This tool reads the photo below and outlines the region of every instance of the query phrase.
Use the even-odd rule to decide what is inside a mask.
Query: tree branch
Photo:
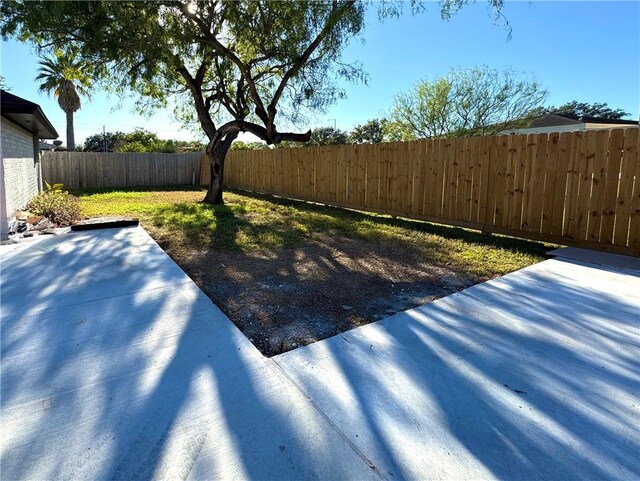
[[[275,118],[277,111],[276,106],[286,87],[290,79],[297,74],[301,67],[308,61],[310,57],[322,42],[330,33],[336,23],[342,15],[351,5],[349,2],[343,3],[341,7],[337,9],[337,2],[334,0],[331,11],[325,25],[316,37],[288,71],[284,75],[267,109],[269,115],[268,119],[265,123],[267,130],[273,130]]]
[[[249,132],[255,135],[269,144],[277,144],[284,141],[304,142],[308,142],[312,136],[310,130],[305,133],[284,132],[280,133],[274,130],[271,135],[266,128],[258,124],[241,120],[233,120],[219,127],[216,136],[220,141],[228,135],[236,135],[240,132]]]
[[[196,84],[195,80],[184,65],[180,65],[177,69],[178,73],[182,76],[193,97],[197,115],[203,129],[210,140],[213,138],[216,132],[216,128],[214,123],[205,104],[201,88],[201,84]]]
[[[205,40],[217,51],[233,62],[238,68],[242,76],[248,85],[250,94],[255,105],[255,114],[266,124],[268,121],[268,116],[263,103],[257,91],[256,85],[251,76],[250,70],[235,53],[222,44],[202,20],[188,10],[188,4],[182,5],[182,13],[188,18],[195,22],[205,37]]]

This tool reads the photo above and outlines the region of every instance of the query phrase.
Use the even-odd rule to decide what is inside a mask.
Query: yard
[[[212,206],[199,203],[205,194],[202,188],[153,188],[145,189],[86,190],[74,192],[79,196],[84,216],[135,216],[166,251],[266,356],[274,355],[382,318],[543,260],[548,245],[435,224],[341,209],[238,191],[225,193],[225,206]]]

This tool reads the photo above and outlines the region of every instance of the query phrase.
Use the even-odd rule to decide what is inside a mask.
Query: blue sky
[[[374,10],[369,13],[363,38],[354,40],[345,52],[344,60],[360,61],[369,75],[368,85],[344,85],[348,96],[325,112],[314,115],[307,125],[298,125],[300,132],[319,125],[334,125],[346,129],[380,115],[389,109],[393,95],[409,88],[422,78],[433,78],[445,74],[453,67],[465,68],[484,65],[500,69],[509,67],[532,75],[549,90],[548,104],[560,104],[574,99],[586,102],[607,102],[610,106],[624,109],[638,119],[640,104],[640,2],[578,2],[535,1],[531,2],[507,2],[503,10],[512,27],[512,37],[508,41],[505,27],[493,24],[485,2],[467,6],[448,22],[441,21],[436,3],[428,4],[426,13],[416,16],[407,15],[380,23]],[[76,116],[76,138],[78,142],[103,129],[128,131],[142,126],[166,138],[192,139],[194,134],[183,130],[173,121],[169,112],[160,111],[148,120],[131,112],[131,103],[125,102],[117,111],[118,99],[96,92]],[[1,43],[1,71],[13,93],[39,103],[64,140],[65,124],[64,115],[53,99],[38,93],[34,79],[37,68],[37,57],[29,46],[10,41]]]

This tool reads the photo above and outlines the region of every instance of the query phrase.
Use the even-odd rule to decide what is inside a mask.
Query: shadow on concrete
[[[336,478],[346,472],[355,477],[369,477],[374,473],[274,366],[260,355],[242,335],[141,229],[120,229],[68,235],[36,243],[2,260],[2,401],[3,423],[2,468],[5,479],[187,479],[241,478],[270,479]]]
[[[318,405],[361,447],[381,470],[396,479],[444,478],[551,479],[639,479],[638,393],[640,389],[640,333],[638,277],[606,273],[575,264],[555,261],[556,272],[551,274],[539,265],[473,288],[419,308],[274,358]]]

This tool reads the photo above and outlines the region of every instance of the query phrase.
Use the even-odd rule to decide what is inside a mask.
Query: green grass
[[[218,250],[237,250],[246,252],[300,246],[316,237],[340,236],[388,245],[389,249],[400,246],[409,246],[413,249],[418,249],[423,260],[466,272],[480,278],[489,278],[516,270],[544,259],[544,253],[550,249],[548,245],[495,235],[487,235],[466,229],[329,207],[267,196],[229,191],[225,193],[225,206],[213,206],[200,203],[205,191],[200,188],[155,188],[145,189],[86,190],[73,192],[79,196],[83,215],[87,217],[118,215],[137,217],[163,247],[171,249],[188,248],[212,248]]]

